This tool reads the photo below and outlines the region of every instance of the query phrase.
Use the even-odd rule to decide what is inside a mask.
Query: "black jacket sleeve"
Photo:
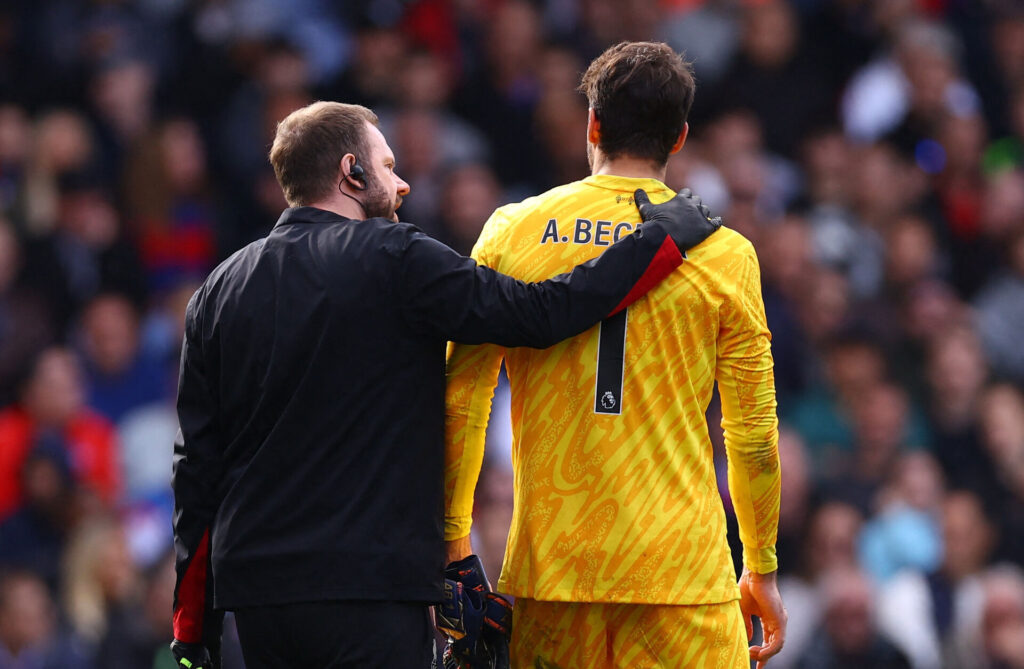
[[[645,224],[636,232],[613,244],[598,257],[576,267],[570,272],[540,283],[526,283],[482,266],[418,231],[411,232],[400,258],[399,283],[405,315],[411,325],[430,336],[470,344],[491,342],[510,347],[525,346],[544,348],[583,331],[632,303],[658,283],[683,261],[676,245],[659,224]]]
[[[174,444],[172,483],[174,498],[173,524],[177,579],[174,596],[173,626],[175,639],[189,643],[201,643],[209,648],[215,658],[219,647],[221,617],[213,612],[212,589],[212,573],[210,567],[210,527],[220,502],[218,487],[223,475],[223,442],[218,428],[216,395],[212,390],[203,346],[200,307],[201,293],[197,293],[190,302],[186,311],[186,326],[180,366],[177,406],[180,429]]]

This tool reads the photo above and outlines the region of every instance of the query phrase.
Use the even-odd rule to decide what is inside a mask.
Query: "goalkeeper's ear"
[[[681,132],[673,146],[669,152],[670,155],[678,152],[683,146],[688,136],[688,131],[689,129],[688,122],[684,122],[684,124]]]

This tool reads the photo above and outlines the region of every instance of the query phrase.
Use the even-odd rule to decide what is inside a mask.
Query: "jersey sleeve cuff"
[[[444,541],[450,541],[463,538],[470,534],[472,523],[472,516],[446,516],[444,524]]]
[[[749,548],[744,545],[743,552],[743,558],[744,564],[751,572],[762,574],[769,573],[776,570],[778,566],[777,561],[776,550],[774,546],[762,548]]]

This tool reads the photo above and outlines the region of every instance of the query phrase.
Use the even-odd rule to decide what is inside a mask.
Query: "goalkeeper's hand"
[[[644,223],[655,223],[661,225],[668,233],[682,253],[699,244],[722,226],[722,217],[711,217],[710,211],[698,196],[693,195],[689,189],[683,189],[669,201],[656,205],[651,203],[644,189],[637,189],[634,194],[634,200]]]
[[[508,645],[511,631],[512,606],[509,601],[490,590],[482,564],[475,554],[464,559],[451,563],[445,571],[445,600],[435,607],[437,628],[448,637],[448,645],[442,657],[445,669],[505,669],[510,666]]]
[[[785,640],[788,616],[777,587],[776,572],[765,574],[757,574],[744,567],[739,583],[741,596],[740,605],[747,631],[748,641],[753,638],[752,614],[760,618],[763,634],[763,644],[749,647],[750,659],[757,662],[756,669],[764,669],[766,662],[782,650]]]
[[[170,645],[171,651],[178,669],[213,669],[214,667],[210,654],[206,647],[197,643],[187,643],[174,639]]]

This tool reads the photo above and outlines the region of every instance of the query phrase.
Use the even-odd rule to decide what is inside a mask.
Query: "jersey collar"
[[[656,193],[670,195],[672,191],[666,185],[657,179],[628,177],[604,174],[589,176],[582,180],[584,184],[632,195],[636,189],[643,188],[650,196]]]

